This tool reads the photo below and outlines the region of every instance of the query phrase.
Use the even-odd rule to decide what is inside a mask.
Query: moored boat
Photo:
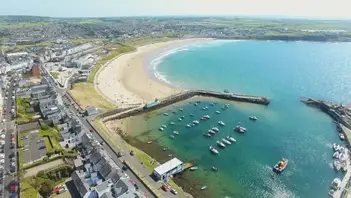
[[[227,144],[230,145],[231,145],[231,142],[224,138],[223,137],[222,141]]]
[[[225,137],[230,141],[232,142],[236,142],[236,139],[230,136]]]
[[[340,187],[341,183],[341,180],[339,178],[335,178],[332,182],[330,186],[331,189],[336,190]]]
[[[225,126],[225,123],[222,121],[218,121],[217,124],[219,124],[221,126]]]
[[[214,171],[218,171],[218,168],[214,167],[212,167],[213,172]]]
[[[186,125],[187,128],[191,128],[191,125],[189,124]]]
[[[173,139],[176,137],[174,135],[170,135],[170,138]]]
[[[249,119],[255,121],[258,119],[256,116],[250,116]]]
[[[234,129],[234,131],[241,133],[245,133],[245,130],[240,127],[241,126],[236,126]]]
[[[164,116],[168,116],[168,113],[163,113]]]
[[[181,108],[179,108],[179,111],[183,111],[183,109]]]
[[[203,120],[203,121],[208,119],[204,118],[206,117],[203,117],[199,120]]]
[[[204,133],[204,136],[209,137],[211,137],[211,134],[209,133]]]
[[[192,117],[195,115],[193,114],[188,115],[191,117]]]
[[[220,141],[215,142],[217,143],[217,145],[223,148],[225,148],[226,147],[224,143]]]
[[[208,115],[206,115],[202,117],[205,117],[203,118],[210,119],[210,116]]]
[[[341,164],[339,160],[337,159],[336,158],[333,162],[334,169],[337,171],[340,171],[341,167]]]
[[[178,118],[179,121],[182,121],[182,118]]]
[[[273,172],[280,173],[284,171],[288,164],[288,160],[287,159],[283,159],[279,161],[273,168]]]
[[[345,137],[343,133],[339,133],[339,136],[340,140],[345,140]]]
[[[215,154],[219,154],[218,150],[216,149],[212,146],[208,147],[210,148],[211,152]]]
[[[179,132],[175,131],[173,131],[173,134],[178,135],[179,135]]]
[[[170,125],[174,125],[175,123],[174,122],[170,122]]]
[[[204,190],[208,187],[207,186],[203,186],[199,189]]]
[[[199,124],[199,121],[198,120],[194,120],[193,123],[195,124]]]
[[[210,129],[209,131],[208,129],[208,133],[213,134],[217,133],[216,132]]]
[[[210,129],[214,131],[216,132],[219,132],[219,128],[215,127],[214,127]]]
[[[338,159],[340,154],[337,150],[333,155],[333,159],[334,158]]]
[[[196,166],[194,166],[189,169],[192,171],[194,171],[198,169],[198,167]]]
[[[163,128],[167,128],[167,126],[165,125],[160,126]]]
[[[162,127],[159,128],[160,131],[164,131],[164,128]]]
[[[207,110],[209,108],[206,106],[201,109],[203,110]]]
[[[214,112],[217,114],[218,114],[222,113],[219,111]]]

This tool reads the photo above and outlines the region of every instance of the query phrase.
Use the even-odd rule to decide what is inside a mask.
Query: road
[[[13,152],[15,155],[15,159],[17,159],[17,148],[16,144],[11,150],[11,134],[15,135],[15,141],[17,137],[17,133],[15,130],[15,121],[16,120],[12,119],[11,110],[12,106],[15,106],[16,103],[14,99],[10,97],[13,96],[13,92],[14,86],[13,87],[14,81],[12,77],[9,82],[9,88],[6,87],[6,91],[4,92],[8,91],[7,98],[7,100],[4,100],[4,107],[6,111],[5,113],[5,117],[6,121],[4,126],[6,135],[5,136],[4,154],[5,154],[4,172],[7,174],[5,174],[4,183],[4,197],[8,198],[11,194],[9,187],[11,181],[14,180],[18,181],[17,175],[16,177],[17,168],[15,173],[10,173],[10,154]],[[17,166],[18,168],[18,163],[16,163],[16,168]]]
[[[131,180],[133,180],[139,188],[142,191],[146,194],[148,198],[152,198],[155,197],[151,191],[142,183],[134,173],[129,170],[125,171],[125,173],[127,173]],[[66,110],[68,111],[66,112],[71,112],[71,115],[77,118],[80,122],[84,131],[90,131],[90,125],[87,121],[85,117],[77,116],[79,113],[73,105],[70,105]],[[123,165],[122,161],[118,158],[114,151],[113,151],[108,147],[106,143],[102,145],[104,149],[109,155],[114,162],[121,168]],[[55,90],[57,90],[57,84],[49,77],[47,73],[45,73],[45,78],[47,78],[50,85],[55,87]],[[103,140],[97,134],[93,133],[92,133],[95,138],[98,142],[102,142]],[[57,92],[62,101],[63,94],[66,92]],[[71,104],[72,100],[68,103]]]

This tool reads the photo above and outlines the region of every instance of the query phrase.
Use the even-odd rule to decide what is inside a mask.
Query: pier
[[[317,108],[326,113],[334,120],[337,126],[340,130],[340,133],[343,133],[345,137],[345,141],[349,150],[351,147],[350,143],[351,141],[351,113],[349,109],[341,104],[337,104],[327,101],[319,100],[308,98],[300,101],[308,105]],[[333,193],[333,198],[351,198],[351,190],[350,186],[351,178],[351,166],[350,157],[350,151],[346,161],[347,165],[347,171],[341,183],[339,188]]]
[[[134,108],[130,108],[126,111],[122,111],[119,109],[117,109],[107,112],[100,116],[104,122],[115,119],[122,119],[130,116],[134,116],[143,113],[159,109],[173,104],[182,101],[189,99],[196,96],[201,96],[205,97],[221,99],[231,101],[251,103],[263,105],[269,105],[270,101],[265,97],[244,95],[229,93],[201,90],[192,90],[188,91],[184,91],[179,93],[159,100],[159,104],[148,108],[141,106]]]

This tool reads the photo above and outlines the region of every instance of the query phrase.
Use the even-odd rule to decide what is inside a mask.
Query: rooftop
[[[178,159],[176,158],[174,158],[170,160],[159,166],[154,169],[154,171],[158,173],[160,175],[162,175],[175,168],[184,163],[182,162]]]

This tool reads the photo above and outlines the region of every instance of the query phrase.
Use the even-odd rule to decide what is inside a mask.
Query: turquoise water
[[[137,137],[142,140],[157,138],[159,144],[170,148],[182,161],[195,160],[199,163],[200,171],[184,173],[187,176],[197,178],[197,186],[208,185],[208,194],[198,195],[203,197],[328,197],[329,186],[334,177],[342,177],[342,173],[336,173],[332,168],[332,153],[331,145],[335,142],[340,143],[332,120],[326,115],[315,109],[304,106],[299,100],[302,96],[309,96],[348,104],[351,99],[351,44],[347,43],[278,42],[270,41],[238,41],[234,42],[222,41],[212,41],[204,43],[196,44],[176,49],[158,59],[154,60],[152,64],[158,64],[156,76],[176,86],[188,88],[219,90],[228,89],[232,92],[266,96],[272,101],[268,107],[257,105],[238,103],[231,103],[230,108],[219,115],[214,114],[225,102],[220,102],[212,107],[206,99],[197,107],[192,104],[186,103],[164,109],[160,113],[182,107],[185,111],[163,116],[152,114],[147,121],[147,129],[153,131],[146,137]],[[210,153],[208,147],[229,133],[237,139],[237,143],[220,150],[220,156],[215,156]],[[219,119],[227,123],[216,136],[210,139],[201,135],[215,124]],[[272,174],[271,168],[282,157],[289,158],[289,164],[286,170],[280,175]],[[206,114],[210,115],[212,118],[191,129],[185,128],[185,124]],[[232,131],[239,121],[249,130],[244,134],[239,134]],[[157,130],[161,124],[166,124],[172,121],[177,123],[173,126],[169,126],[163,133]],[[181,134],[173,140],[168,137],[174,129]],[[247,120],[250,115],[255,115],[260,118],[255,122]],[[213,166],[219,167],[219,171],[215,173],[208,171]],[[180,122],[176,119],[181,115],[186,116],[184,121]],[[206,105],[210,107],[205,113],[200,109]],[[195,113],[195,118],[188,117],[190,113]]]

